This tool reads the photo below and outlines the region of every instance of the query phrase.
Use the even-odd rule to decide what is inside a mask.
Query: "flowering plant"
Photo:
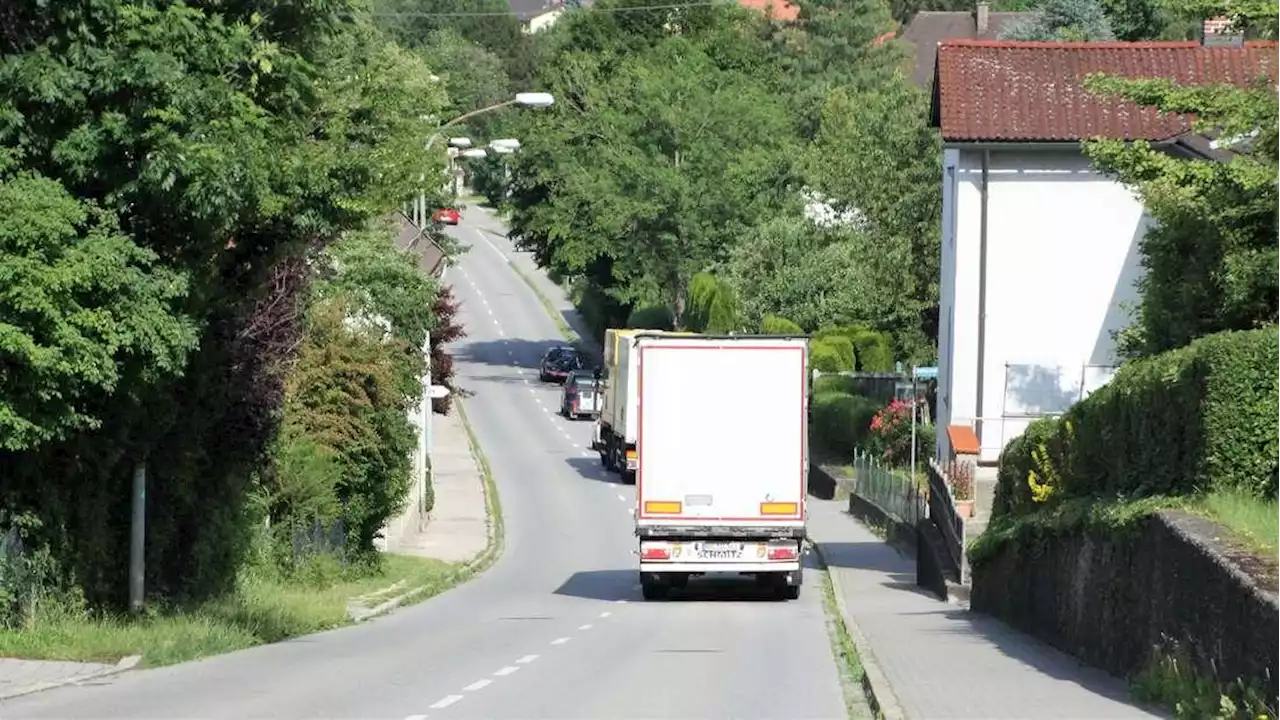
[[[870,424],[870,443],[873,449],[885,462],[892,463],[899,461],[909,456],[911,448],[911,423],[912,403],[902,400],[896,399],[876,413]]]

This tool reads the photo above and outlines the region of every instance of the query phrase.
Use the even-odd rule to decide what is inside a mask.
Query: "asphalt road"
[[[472,248],[446,276],[462,303],[462,319],[470,335],[453,348],[461,383],[474,394],[464,402],[498,484],[507,529],[507,548],[498,563],[480,578],[426,602],[360,625],[178,666],[122,674],[97,685],[63,688],[0,703],[0,718],[345,718],[415,720],[422,717],[496,719],[716,718],[837,719],[845,716],[840,683],[826,633],[817,572],[806,573],[806,589],[798,602],[777,602],[760,595],[750,581],[692,582],[687,593],[669,602],[645,603],[640,597],[631,514],[635,491],[601,469],[597,456],[588,449],[592,424],[558,416],[559,387],[538,383],[536,365],[546,347],[563,341],[541,302],[508,263],[515,253],[495,219],[474,209],[453,232]]]

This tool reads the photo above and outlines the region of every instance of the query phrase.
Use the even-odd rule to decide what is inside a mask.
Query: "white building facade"
[[[943,139],[941,248],[937,412],[939,461],[977,450],[979,463],[995,463],[1002,449],[1037,418],[1060,414],[1111,378],[1118,363],[1114,334],[1131,324],[1142,272],[1141,241],[1154,222],[1129,188],[1094,170],[1081,142],[1096,137],[1146,141],[1184,158],[1215,159],[1184,118],[1086,91],[1083,78],[1092,73],[1169,79],[1184,85],[1253,82],[1260,76],[1276,77],[1276,43],[1248,43],[1238,47],[1203,47],[1195,43],[1041,43],[953,40],[939,43],[932,118]]]

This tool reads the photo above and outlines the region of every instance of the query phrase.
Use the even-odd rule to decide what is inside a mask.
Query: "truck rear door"
[[[769,525],[802,523],[807,467],[807,341],[802,338],[790,339],[745,336],[737,338],[643,338],[638,339],[639,393],[637,445],[639,459],[637,520],[644,524],[681,522]]]

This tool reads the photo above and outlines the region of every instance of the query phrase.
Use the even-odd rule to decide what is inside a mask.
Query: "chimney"
[[[985,0],[979,0],[976,6],[975,16],[977,36],[981,36],[987,34],[989,27],[989,3]]]
[[[1202,24],[1202,45],[1206,47],[1239,47],[1243,46],[1244,37],[1242,32],[1236,29],[1231,18],[1225,17],[1216,17],[1204,20]]]

